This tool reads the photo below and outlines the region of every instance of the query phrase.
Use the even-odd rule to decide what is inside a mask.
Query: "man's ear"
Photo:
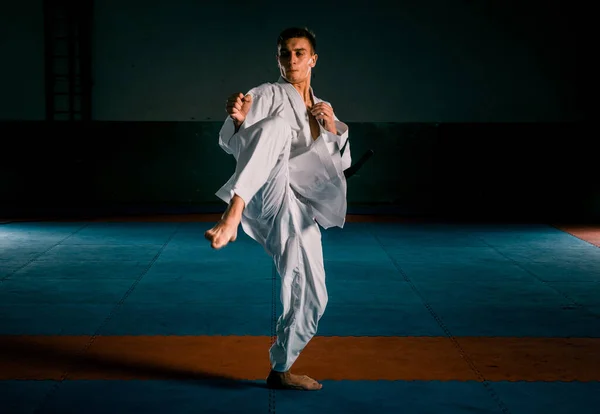
[[[318,56],[319,55],[315,54],[310,58],[309,63],[311,67],[315,67],[317,62]]]

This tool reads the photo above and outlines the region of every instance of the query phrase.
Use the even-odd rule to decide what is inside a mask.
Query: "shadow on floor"
[[[41,343],[25,336],[6,336],[0,338],[0,371],[5,379],[14,371],[13,379],[59,379],[59,371],[66,380],[65,373],[89,372],[92,378],[103,379],[138,379],[155,380],[198,381],[200,385],[209,387],[234,389],[238,388],[267,388],[265,383],[240,379],[193,369],[188,370],[156,364],[135,361],[114,357],[86,354],[83,349],[75,349],[71,346],[56,344]]]

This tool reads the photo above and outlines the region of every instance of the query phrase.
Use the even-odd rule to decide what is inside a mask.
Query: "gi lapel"
[[[309,119],[307,110],[303,99],[298,91],[294,87],[294,86],[281,77],[280,77],[277,83],[278,83],[287,94],[291,105],[294,110],[294,113],[298,121],[298,124],[302,126],[302,131],[304,136],[310,138],[311,136]]]

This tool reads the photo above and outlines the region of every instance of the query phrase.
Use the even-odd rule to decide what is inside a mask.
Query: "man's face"
[[[291,38],[281,45],[278,51],[277,59],[281,75],[286,80],[291,83],[298,83],[306,80],[310,78],[311,69],[315,66],[318,56],[314,54],[309,40],[305,38]]]

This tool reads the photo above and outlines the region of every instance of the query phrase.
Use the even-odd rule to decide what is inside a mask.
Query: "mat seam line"
[[[545,286],[551,289],[570,302],[571,305],[582,310],[588,314],[596,318],[600,318],[597,314],[593,312],[584,305],[581,304],[576,300],[567,294],[556,288],[547,282],[542,279],[534,272],[524,267],[516,260],[506,255],[499,250],[495,247],[484,240],[483,238],[476,236],[478,238],[487,246],[503,257],[511,262],[520,269],[532,276],[539,282]]]
[[[272,347],[276,340],[276,281],[277,273],[275,264],[273,261],[272,268],[272,294],[271,301],[272,299],[271,310],[271,345]],[[268,399],[269,397],[268,408],[268,412],[274,414],[276,411],[276,396],[275,389],[269,387]],[[269,371],[271,368],[269,365]]]
[[[154,264],[165,248],[179,230],[182,224],[178,224],[175,230],[171,234],[144,270],[140,274],[123,296],[117,303],[105,319],[90,337],[88,341],[78,353],[81,356],[85,354],[93,344],[99,333],[113,317],[116,312],[137,286],[142,279]],[[44,409],[50,400],[55,394],[62,383],[68,379],[70,373],[75,367],[72,365],[67,367],[55,385],[49,390],[40,404],[33,413],[42,413]]]
[[[47,253],[49,251],[53,248],[59,245],[88,226],[89,226],[89,223],[85,223],[85,224],[51,247],[42,253],[32,259],[24,265],[16,270],[12,273],[7,276],[6,278],[2,279],[2,282],[15,273],[19,270],[25,267],[34,261],[38,258],[43,254]],[[60,386],[63,381],[58,381],[45,393],[44,397],[38,406],[34,411],[34,413],[38,412],[44,405],[45,401],[55,393]]]
[[[450,340],[461,356],[475,375],[477,376],[488,393],[504,414],[512,414],[504,402],[494,390],[489,382],[481,372],[477,368],[474,363],[451,332],[424,297],[397,262],[388,251],[382,242],[372,231],[371,234],[376,240],[382,249],[386,254],[404,279],[415,293],[421,300],[423,304]]]
[[[90,224],[86,223],[78,229],[73,232],[50,247],[42,252],[37,254],[24,264],[18,267],[4,277],[0,279],[0,283],[1,283],[7,280],[16,273],[38,259],[40,257],[48,252],[68,239],[82,230]]]

